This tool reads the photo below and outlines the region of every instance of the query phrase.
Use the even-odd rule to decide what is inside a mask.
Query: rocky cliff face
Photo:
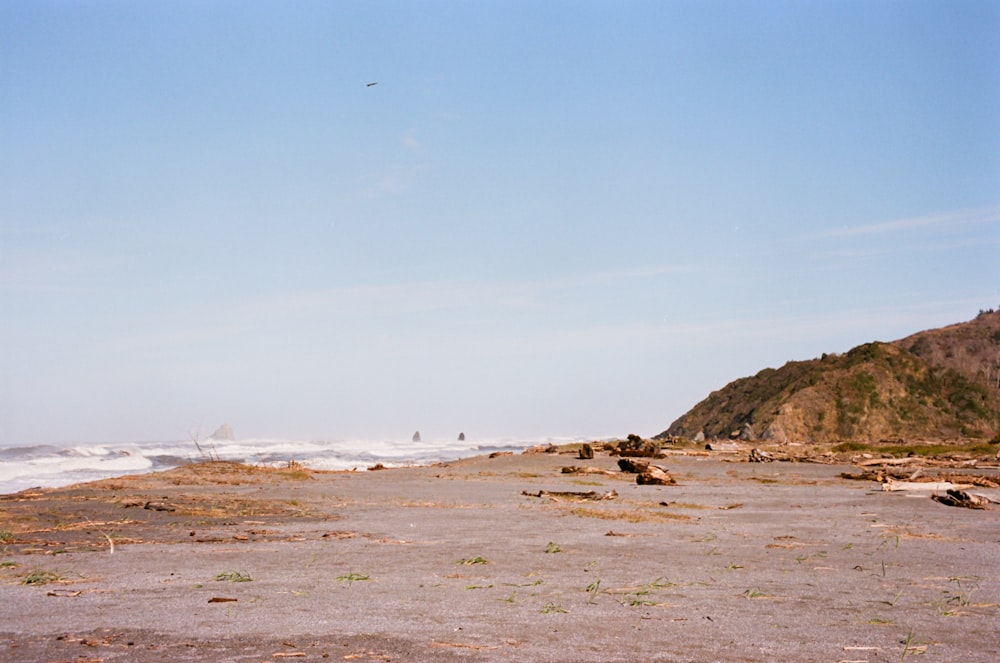
[[[892,343],[867,343],[841,355],[824,355],[819,359],[791,362],[778,369],[765,369],[754,376],[737,380],[706,398],[657,437],[676,436],[688,437],[761,439],[777,442],[827,443],[848,440],[912,439],[931,440],[994,437],[1000,430],[1000,312],[985,311],[969,322],[919,333]]]

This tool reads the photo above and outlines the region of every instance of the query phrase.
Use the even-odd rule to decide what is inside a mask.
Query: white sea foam
[[[388,466],[427,465],[497,451],[519,451],[532,445],[551,442],[556,444],[577,441],[583,438],[563,438],[525,439],[499,438],[471,439],[460,441],[454,439],[394,440],[300,440],[278,439],[210,440],[200,441],[200,449],[191,441],[164,441],[127,444],[93,444],[62,447],[47,445],[0,448],[0,494],[11,493],[33,487],[55,487],[116,476],[169,469],[193,461],[216,459],[272,466],[279,466],[294,461],[315,469],[335,470],[364,469],[378,463]]]

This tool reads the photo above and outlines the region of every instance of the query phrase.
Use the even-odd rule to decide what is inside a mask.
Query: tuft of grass
[[[347,582],[350,587],[355,581],[366,581],[371,579],[369,575],[352,572],[350,573],[336,577],[335,580],[339,582]]]
[[[2,561],[4,562],[0,562],[0,568],[12,568],[17,566],[17,563],[12,561]]]
[[[541,614],[566,613],[570,612],[559,605],[551,601],[546,603],[541,610]]]
[[[764,598],[768,596],[767,594],[757,589],[749,588],[742,594],[746,599]]]
[[[914,655],[926,653],[928,646],[925,644],[916,644],[912,628],[911,628],[906,637],[901,643],[903,644],[903,649],[900,657],[900,661],[903,661],[909,653],[913,653]]]
[[[549,554],[557,553],[562,553],[561,547],[557,543],[553,542],[549,542],[545,551],[545,553],[551,553]]]
[[[15,542],[16,538],[13,532],[6,530],[2,530],[0,533],[0,543],[11,543]]]
[[[589,584],[586,589],[590,597],[588,600],[591,604],[596,602],[596,598],[600,592],[601,579],[597,579]]]
[[[701,537],[688,539],[689,542],[696,543],[702,543],[713,542],[717,540],[717,535],[713,533],[710,533]]]
[[[56,573],[49,571],[36,570],[29,573],[21,580],[21,584],[28,585],[44,585],[53,582],[59,581],[62,578]]]
[[[464,558],[456,561],[455,564],[458,565],[472,565],[487,564],[490,562],[481,556],[477,556],[472,558]]]
[[[230,570],[219,573],[215,578],[216,581],[227,581],[232,583],[239,582],[249,582],[253,580],[250,574],[245,572],[234,570]]]
[[[798,563],[801,563],[807,560],[814,559],[823,559],[827,558],[828,554],[826,551],[819,551],[806,555],[800,555],[795,558]]]
[[[633,607],[642,607],[657,606],[656,602],[645,598],[652,593],[647,590],[642,590],[625,595],[621,604]]]
[[[943,616],[956,616],[964,614],[961,609],[969,607],[971,605],[971,596],[978,588],[977,584],[967,582],[964,588],[962,582],[963,578],[957,577],[951,577],[950,581],[957,583],[958,591],[944,590],[942,599],[940,604],[939,611]]]

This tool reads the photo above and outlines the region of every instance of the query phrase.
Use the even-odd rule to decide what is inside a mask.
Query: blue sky
[[[1000,7],[994,2],[48,2],[14,0],[0,6],[0,444],[176,439],[229,421],[241,437],[406,439],[417,428],[428,438],[657,434],[715,388],[764,368],[972,318],[1000,298]]]

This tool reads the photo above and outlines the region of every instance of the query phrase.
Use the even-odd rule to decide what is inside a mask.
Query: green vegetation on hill
[[[973,321],[917,334],[893,343],[872,342],[857,347],[842,355],[825,355],[817,359],[790,362],[778,369],[768,368],[751,377],[742,378],[713,393],[658,436],[761,439],[777,442],[831,443],[847,440],[915,439],[928,440],[951,440],[963,438],[993,438],[1000,429],[1000,312],[984,311]]]

